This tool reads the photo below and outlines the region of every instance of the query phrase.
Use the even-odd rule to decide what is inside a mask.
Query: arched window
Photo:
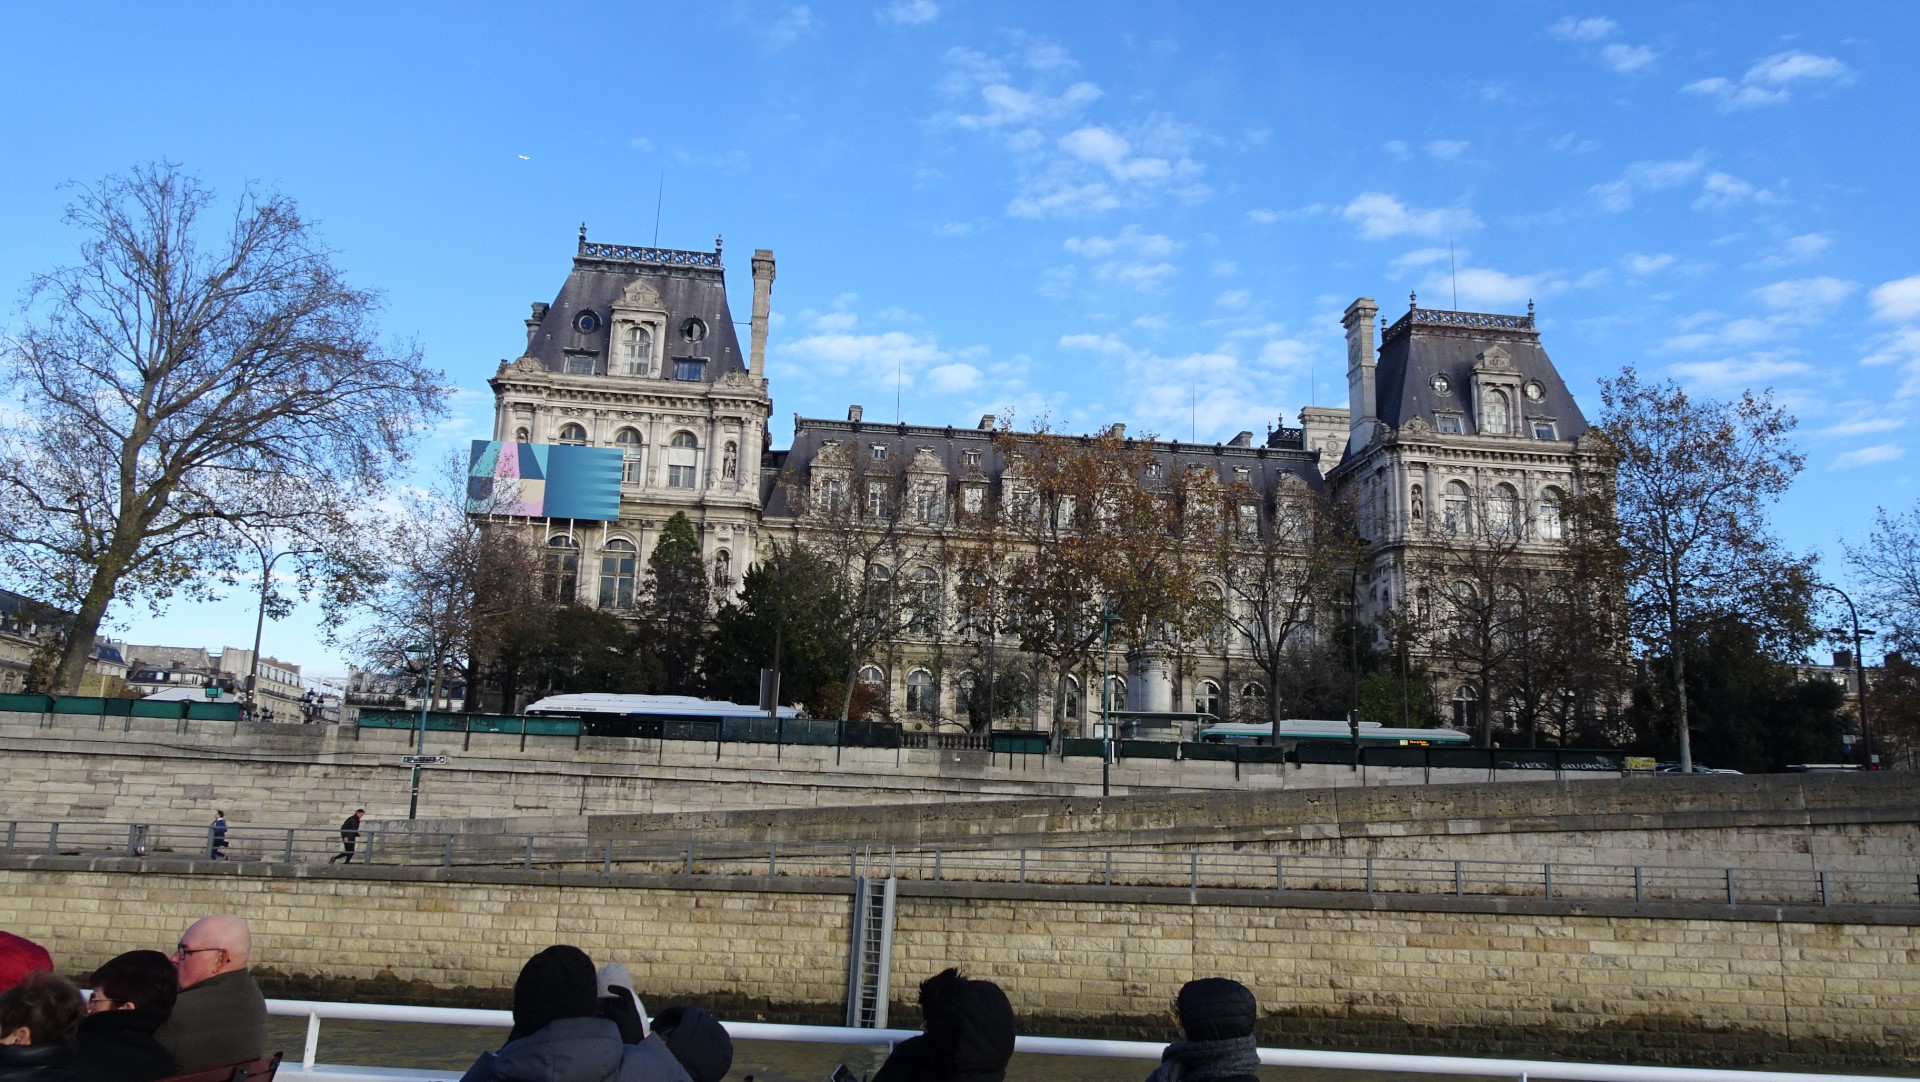
[[[886,677],[884,671],[876,665],[869,664],[860,668],[858,672],[857,678],[860,683],[867,684],[876,689],[884,689],[886,684]]]
[[[643,438],[637,430],[632,428],[622,428],[615,435],[615,445],[623,453],[622,472],[622,483],[627,484],[640,484],[644,482]]]
[[[1211,715],[1216,718],[1221,717],[1220,702],[1220,686],[1212,680],[1205,680],[1200,683],[1195,699],[1195,712]]]
[[[932,714],[935,710],[934,682],[931,674],[926,669],[914,669],[907,675],[907,689],[906,708],[909,713],[922,714]]]
[[[1105,688],[1105,700],[1104,709],[1111,711],[1118,711],[1127,709],[1127,682],[1123,677],[1113,673],[1107,677]]]
[[[713,558],[713,578],[715,586],[722,590],[727,590],[731,588],[732,581],[731,570],[731,555],[729,551],[722,549],[716,552]]]
[[[607,542],[603,549],[599,597],[599,607],[606,609],[628,609],[633,608],[637,555],[633,542],[617,538]]]
[[[1268,697],[1264,685],[1257,682],[1250,682],[1243,685],[1240,691],[1241,699],[1249,703],[1262,702]]]
[[[1488,508],[1488,530],[1496,536],[1517,536],[1520,520],[1520,504],[1517,492],[1511,485],[1503,483],[1495,487]]]
[[[584,427],[575,423],[568,423],[560,429],[557,438],[557,443],[565,445],[585,445],[588,441],[587,433]]]
[[[1066,680],[1066,685],[1064,699],[1064,716],[1069,719],[1074,719],[1079,717],[1081,713],[1081,691],[1078,679],[1069,675]]]
[[[698,439],[691,433],[683,430],[676,433],[671,437],[667,454],[668,488],[697,488],[697,473]]]
[[[629,326],[624,333],[622,346],[625,375],[648,375],[651,370],[652,348],[652,334],[647,328],[638,326]]]
[[[1539,509],[1536,521],[1538,535],[1542,540],[1555,541],[1561,540],[1563,536],[1562,507],[1564,496],[1558,488],[1549,487],[1542,490]]]
[[[1453,728],[1471,733],[1479,724],[1479,706],[1477,693],[1471,685],[1461,684],[1454,693],[1451,700]]]
[[[1451,533],[1465,532],[1471,527],[1470,496],[1467,486],[1462,482],[1457,480],[1448,483],[1445,490],[1444,505],[1444,528]]]
[[[564,535],[554,535],[548,540],[544,563],[543,592],[547,600],[573,603],[577,597],[579,558],[579,547],[572,537]]]
[[[1509,397],[1505,391],[1491,388],[1488,392],[1485,415],[1486,423],[1485,434],[1511,434],[1511,413]]]
[[[941,627],[941,589],[938,574],[932,568],[922,567],[911,574],[912,591],[909,601],[912,606],[911,625],[910,629],[913,634],[928,637],[937,635]]]
[[[977,707],[981,706],[975,700],[977,689],[977,676],[968,670],[959,674],[955,679],[955,713],[967,719],[969,726],[974,722]]]
[[[526,443],[530,441],[530,430],[523,426],[516,428],[514,436],[514,441],[518,443]]]
[[[722,477],[729,480],[736,479],[738,472],[738,451],[737,444],[731,440],[724,444],[723,453]]]

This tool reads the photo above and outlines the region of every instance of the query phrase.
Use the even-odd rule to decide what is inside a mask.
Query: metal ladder
[[[885,1028],[887,1024],[891,954],[897,883],[895,878],[877,879],[861,876],[856,881],[852,945],[848,981],[847,1026],[859,1028]]]

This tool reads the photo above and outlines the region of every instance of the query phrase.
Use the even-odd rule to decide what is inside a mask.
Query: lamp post
[[[422,686],[422,698],[416,738],[416,758],[424,755],[424,742],[428,709],[431,701],[432,687],[430,664],[436,659],[437,646],[414,643],[406,647],[404,651],[410,662],[417,660],[420,666]],[[416,819],[421,779],[422,767],[417,761],[412,768],[408,820]]]
[[[1111,716],[1111,690],[1109,674],[1109,661],[1110,627],[1120,619],[1115,613],[1102,611],[1102,679],[1101,683],[1103,748],[1102,789],[1103,797],[1110,795],[1110,769],[1114,749]]]
[[[281,558],[291,555],[313,555],[319,550],[284,550],[268,556],[267,546],[255,538],[247,536],[262,563],[259,601],[257,607],[256,631],[247,681],[247,701],[248,713],[257,720],[259,716],[257,687],[264,622],[264,613],[267,605],[273,567]]]
[[[1817,587],[1831,591],[1840,596],[1847,605],[1850,620],[1857,702],[1865,767],[1870,770],[1876,768],[1877,763],[1870,731],[1867,704],[1867,691],[1862,648],[1863,638],[1875,634],[1872,630],[1863,631],[1860,626],[1856,608],[1848,595],[1836,586],[1824,583],[1815,583]],[[1848,628],[1835,628],[1830,632],[1837,637],[1845,636]]]

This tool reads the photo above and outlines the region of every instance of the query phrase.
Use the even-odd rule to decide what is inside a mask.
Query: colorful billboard
[[[623,457],[618,449],[476,440],[472,443],[468,484],[468,513],[606,521],[618,520]]]

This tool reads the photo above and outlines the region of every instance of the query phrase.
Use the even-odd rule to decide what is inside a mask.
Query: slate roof
[[[746,359],[740,348],[725,291],[724,271],[719,243],[711,253],[588,242],[582,230],[572,270],[523,350],[556,374],[562,371],[569,351],[591,350],[599,355],[602,372],[611,355],[611,306],[634,280],[643,278],[657,291],[668,314],[665,348],[666,363],[658,378],[673,381],[675,358],[704,358],[702,382],[711,383],[729,371],[746,371]],[[679,330],[689,318],[699,318],[707,327],[706,337],[695,344],[684,339]],[[578,331],[576,320],[583,311],[594,311],[598,324],[590,333]]]
[[[849,447],[851,467],[857,476],[873,464],[871,446],[881,444],[903,465],[911,464],[921,447],[930,449],[947,470],[949,496],[970,476],[988,482],[990,498],[998,499],[999,479],[1007,464],[991,429],[796,418],[794,438],[790,449],[769,453],[763,461],[761,484],[762,504],[768,517],[796,517],[798,510],[789,500],[789,491],[806,489],[813,459],[829,440]],[[1264,497],[1271,496],[1281,475],[1293,474],[1316,490],[1323,487],[1316,454],[1302,449],[1299,430],[1282,429],[1269,439],[1276,446],[1238,446],[1155,441],[1149,444],[1169,477],[1193,464],[1215,470],[1223,486],[1234,483],[1234,467],[1249,468],[1248,481]],[[980,451],[980,466],[965,466],[965,453],[972,450]]]
[[[1394,429],[1416,415],[1432,426],[1437,412],[1462,414],[1465,435],[1479,435],[1469,389],[1477,355],[1496,344],[1507,352],[1523,383],[1538,381],[1544,393],[1538,402],[1521,395],[1518,405],[1523,421],[1554,420],[1560,440],[1576,439],[1588,430],[1587,421],[1541,345],[1531,311],[1525,315],[1506,315],[1412,308],[1382,334],[1376,377],[1377,416]],[[1433,385],[1435,375],[1445,375],[1451,391],[1442,395]]]

